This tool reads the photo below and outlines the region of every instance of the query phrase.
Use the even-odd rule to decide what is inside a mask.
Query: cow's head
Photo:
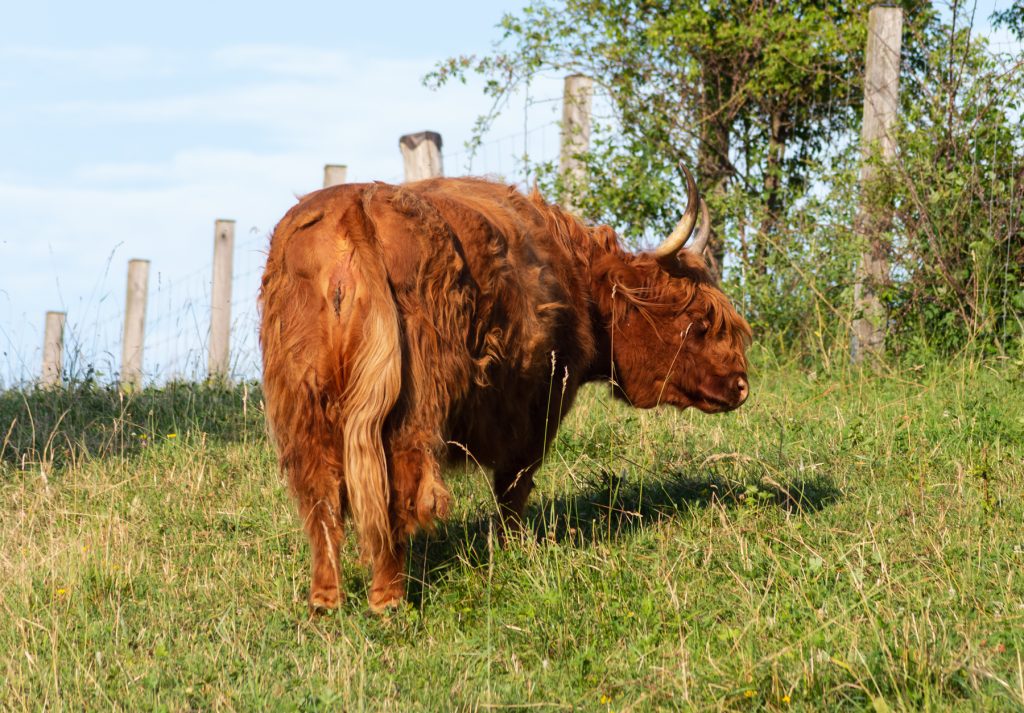
[[[670,236],[651,252],[636,254],[620,251],[609,228],[599,241],[611,247],[594,263],[595,295],[607,320],[616,393],[642,409],[668,403],[683,408],[694,406],[706,412],[729,411],[744,403],[749,391],[745,351],[751,339],[751,328],[732,306],[708,270],[703,253],[711,233],[708,212],[689,171],[684,168],[688,191],[688,208]],[[702,226],[690,246],[685,246],[697,223],[699,212]]]

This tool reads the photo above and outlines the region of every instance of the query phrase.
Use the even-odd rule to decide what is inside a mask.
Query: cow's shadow
[[[729,510],[775,508],[798,515],[817,512],[840,499],[843,494],[828,475],[797,479],[783,484],[729,480],[709,471],[698,475],[677,473],[662,480],[633,481],[606,473],[596,475],[583,491],[545,500],[528,508],[523,533],[502,533],[500,523],[491,511],[482,512],[479,517],[441,524],[433,534],[416,536],[410,552],[408,601],[417,607],[422,605],[424,593],[455,567],[486,567],[492,548],[523,546],[517,539],[524,538],[541,546],[590,547],[595,543],[614,541],[632,536],[637,530],[662,521],[692,517],[693,509],[718,506]]]

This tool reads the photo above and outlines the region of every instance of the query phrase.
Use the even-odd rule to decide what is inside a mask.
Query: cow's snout
[[[749,384],[745,370],[724,375],[712,376],[704,381],[700,387],[698,398],[692,400],[688,405],[693,405],[708,413],[719,413],[731,411],[741,406],[746,400],[749,394]]]
[[[745,376],[738,376],[735,382],[735,386],[737,397],[737,406],[743,404],[749,395],[749,385]]]

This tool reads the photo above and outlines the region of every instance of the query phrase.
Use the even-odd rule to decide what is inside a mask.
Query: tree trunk
[[[712,62],[703,64],[703,82],[698,119],[699,125],[699,138],[697,172],[698,184],[702,194],[709,197],[712,203],[719,202],[725,194],[726,184],[730,176],[729,150],[730,146],[730,128],[731,116],[726,116],[724,103],[732,95],[728,81]],[[709,250],[713,258],[716,269],[720,271],[724,258],[724,241],[722,232],[717,228],[721,220],[712,220],[712,233],[709,244]]]
[[[765,211],[758,238],[756,270],[763,274],[767,271],[767,258],[770,248],[771,239],[777,234],[783,208],[782,183],[782,162],[785,156],[788,122],[787,112],[780,105],[771,110],[769,129],[769,140],[764,179]]]

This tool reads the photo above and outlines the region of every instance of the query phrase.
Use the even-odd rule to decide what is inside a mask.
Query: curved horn
[[[680,161],[680,167],[685,175],[687,186],[687,207],[682,217],[668,237],[650,253],[659,261],[667,260],[674,261],[678,252],[686,242],[696,225],[698,206],[701,202],[694,178],[685,165]]]
[[[701,197],[700,201],[701,217],[701,225],[698,234],[690,244],[686,246],[686,250],[690,251],[699,256],[703,254],[711,235],[711,228],[709,212],[705,201]]]

